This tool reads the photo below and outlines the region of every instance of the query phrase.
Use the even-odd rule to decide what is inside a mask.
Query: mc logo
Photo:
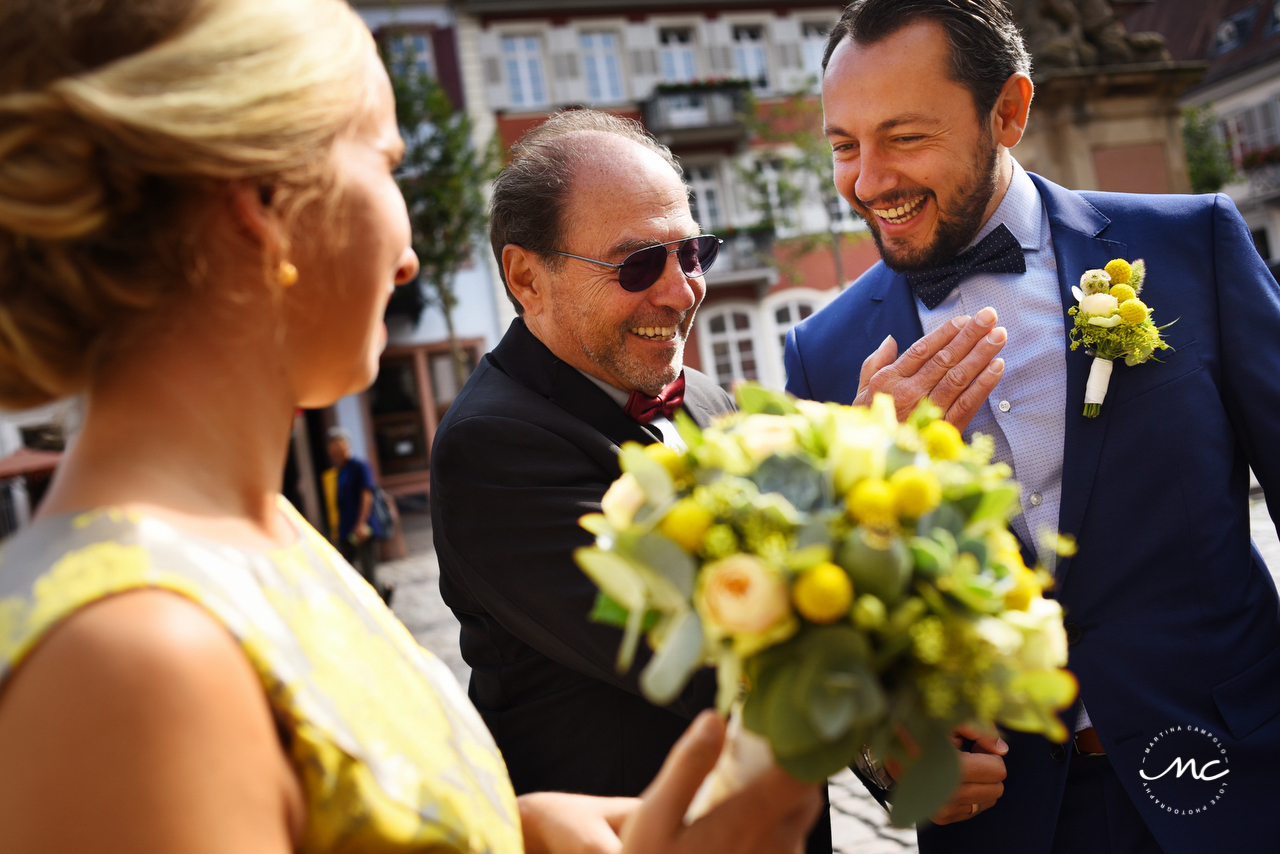
[[[1158,809],[1172,815],[1198,815],[1218,803],[1227,791],[1230,771],[1226,749],[1218,737],[1201,726],[1172,726],[1155,736],[1145,750],[1139,773],[1145,793]]]

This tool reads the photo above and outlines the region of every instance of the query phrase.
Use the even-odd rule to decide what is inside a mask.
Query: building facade
[[[533,3],[516,0],[462,0],[456,6],[459,61],[467,103],[479,135],[496,134],[505,148],[557,110],[591,106],[639,121],[678,157],[689,189],[692,210],[703,231],[725,239],[718,262],[706,279],[708,291],[686,350],[686,361],[726,386],[751,378],[779,388],[784,384],[781,342],[790,326],[817,310],[878,258],[863,225],[821,176],[794,167],[796,131],[821,139],[817,81],[829,31],[844,7],[832,2],[629,0],[607,4],[567,0]],[[832,251],[832,236],[838,237],[839,255]]]
[[[1131,25],[1158,29],[1166,35],[1170,51],[1176,59],[1203,61],[1208,67],[1200,83],[1185,93],[1181,100],[1182,106],[1211,106],[1216,116],[1219,138],[1226,143],[1237,172],[1236,179],[1221,187],[1237,205],[1250,228],[1260,255],[1271,265],[1273,274],[1280,270],[1280,3],[1254,0],[1158,0],[1152,3],[1133,4],[1125,18]]]

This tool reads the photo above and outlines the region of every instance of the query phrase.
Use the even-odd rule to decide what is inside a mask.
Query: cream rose
[[[1062,621],[1062,611],[1058,601],[1034,597],[1026,611],[1007,611],[1000,615],[1000,619],[1022,633],[1023,641],[1017,655],[1026,670],[1046,669],[1064,666],[1067,662],[1068,648],[1066,636]]]
[[[758,462],[772,455],[794,451],[797,446],[795,429],[788,418],[784,416],[768,414],[753,414],[744,420],[735,432],[744,450],[753,461]]]
[[[707,618],[718,628],[728,633],[762,633],[789,615],[790,609],[787,584],[779,572],[755,556],[739,553],[704,567],[701,592],[703,610]]]
[[[1085,297],[1080,304],[1080,309],[1086,316],[1108,317],[1115,313],[1118,308],[1118,302],[1117,298],[1107,293],[1094,293]]]
[[[609,487],[601,501],[601,510],[609,524],[616,530],[621,531],[630,526],[636,512],[645,504],[647,497],[639,482],[632,473],[626,472]]]

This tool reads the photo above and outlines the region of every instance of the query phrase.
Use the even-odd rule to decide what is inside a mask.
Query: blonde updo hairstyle
[[[252,181],[288,225],[301,210],[334,197],[329,156],[335,139],[356,122],[365,94],[371,35],[344,0],[6,0],[0,7],[0,408],[25,408],[80,392],[116,346],[161,306],[200,285],[196,202],[232,181]]]

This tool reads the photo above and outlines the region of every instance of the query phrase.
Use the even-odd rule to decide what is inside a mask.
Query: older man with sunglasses
[[[669,707],[655,707],[640,695],[637,678],[644,661],[623,675],[615,667],[621,632],[590,620],[596,587],[573,563],[572,551],[592,541],[577,519],[597,510],[609,484],[621,474],[616,456],[622,442],[682,444],[671,418],[680,407],[701,425],[734,407],[731,398],[705,375],[682,366],[685,341],[705,292],[704,274],[715,261],[721,241],[699,232],[673,155],[634,123],[588,109],[558,114],[522,138],[494,187],[490,239],[517,316],[497,348],[486,355],[439,425],[432,456],[432,514],[443,596],[461,622],[461,650],[472,671],[469,693],[501,748],[517,792],[556,790],[612,796],[636,796],[651,782],[668,751],[696,713],[714,702],[715,674],[705,670]],[[824,816],[810,841],[812,851],[830,852],[830,825]]]

